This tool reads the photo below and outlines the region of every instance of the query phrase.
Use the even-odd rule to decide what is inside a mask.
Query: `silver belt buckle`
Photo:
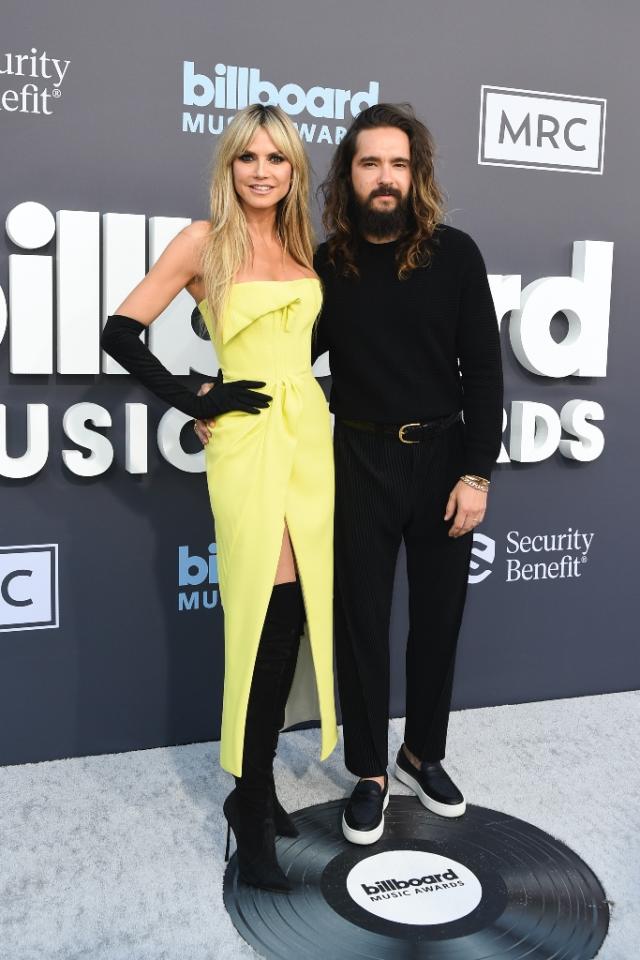
[[[419,427],[423,425],[419,422],[409,423],[402,425],[399,429],[398,434],[400,441],[407,444],[416,443],[420,442],[419,440],[415,440],[405,439],[404,435],[404,431],[408,428],[413,427]]]

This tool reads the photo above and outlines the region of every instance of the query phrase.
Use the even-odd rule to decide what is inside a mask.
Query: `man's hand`
[[[210,420],[206,421],[202,420],[194,420],[194,431],[203,445],[206,445],[210,438],[211,434],[211,429],[215,424],[215,420]],[[215,387],[215,383],[202,383],[196,394],[200,396],[206,395],[211,389]]]
[[[475,489],[460,479],[451,492],[447,503],[444,520],[447,521],[454,517],[454,521],[449,530],[449,537],[459,537],[471,531],[484,519],[487,500],[487,493]]]

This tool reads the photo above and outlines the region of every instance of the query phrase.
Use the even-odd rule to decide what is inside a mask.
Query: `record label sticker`
[[[397,923],[423,925],[447,923],[464,917],[477,907],[482,897],[482,887],[477,877],[464,865],[448,857],[417,850],[391,850],[363,859],[352,868],[346,879],[348,893],[359,906],[383,919]]]
[[[449,821],[427,810],[410,796],[392,796],[385,817],[385,833],[375,848],[347,843],[342,833],[344,798],[308,807],[292,814],[300,835],[294,838],[277,837],[277,859],[292,885],[291,894],[268,891],[247,885],[239,875],[236,854],[231,859],[224,879],[224,902],[235,926],[247,943],[268,960],[325,960],[329,957],[369,960],[374,957],[391,960],[527,960],[550,957],[589,960],[596,957],[607,934],[609,919],[608,898],[596,875],[580,857],[560,841],[527,822],[498,811],[469,804],[464,817]]]

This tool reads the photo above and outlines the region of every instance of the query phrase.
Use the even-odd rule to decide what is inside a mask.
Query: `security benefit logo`
[[[212,609],[218,604],[218,589],[217,544],[213,542],[208,545],[207,555],[203,556],[191,552],[189,545],[182,545],[178,547],[178,597],[177,604],[178,612],[193,610]]]
[[[359,906],[380,918],[401,924],[424,925],[448,923],[464,917],[477,907],[482,897],[482,887],[476,876],[464,865],[448,857],[417,850],[391,850],[360,860],[349,873],[346,882],[348,893]]]
[[[478,163],[490,165],[513,166],[596,174],[603,173],[606,112],[606,100],[498,87],[482,86],[481,91],[480,126]]]
[[[477,531],[473,533],[473,540],[469,568],[468,583],[471,584],[479,583],[487,579],[492,572],[492,568],[495,558],[495,540]]]
[[[255,103],[278,105],[285,112],[290,115],[304,142],[336,144],[344,137],[348,123],[364,109],[377,103],[379,99],[379,83],[371,80],[364,90],[355,90],[321,86],[317,85],[306,88],[298,83],[288,82],[279,87],[270,80],[263,77],[259,68],[217,63],[214,68],[198,65],[193,61],[184,61],[182,76],[183,101],[182,132],[220,134],[238,110]],[[327,121],[347,121],[336,124]]]
[[[549,533],[534,533],[512,530],[507,531],[504,546],[504,578],[507,583],[537,581],[574,580],[583,577],[585,566],[589,560],[595,532],[585,532],[576,527],[569,526],[563,530]],[[470,584],[481,583],[489,577],[493,570],[496,557],[496,541],[489,536],[475,532],[473,538],[468,580]]]
[[[583,532],[568,526],[563,532],[527,535],[516,530],[508,531],[507,538],[506,582],[510,583],[518,581],[575,579],[581,577],[583,565],[587,563],[594,536],[593,532]]]
[[[0,631],[11,631],[55,628],[59,627],[58,566],[58,545],[47,544],[23,546],[0,546]]]
[[[49,56],[47,51],[32,47],[28,50],[17,52],[8,52],[0,54],[0,112],[35,115],[52,115],[55,101],[62,96],[62,85],[71,61]]]

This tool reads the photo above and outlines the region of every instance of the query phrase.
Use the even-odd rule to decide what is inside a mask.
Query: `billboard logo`
[[[478,162],[484,165],[517,166],[540,169],[599,174],[603,173],[606,106],[606,100],[482,85],[481,91],[480,124]]]
[[[217,553],[217,546],[215,542],[208,545],[208,554],[205,558],[197,554],[192,554],[188,545],[178,546],[178,611],[206,609],[212,609],[218,604],[218,590],[213,588],[218,586]]]
[[[477,907],[482,898],[482,887],[476,875],[463,864],[440,855],[423,850],[387,850],[361,860],[350,871],[346,878],[347,892],[359,907],[382,919],[406,925],[446,924],[466,916]]]
[[[0,55],[0,75],[22,79],[11,80],[11,87],[0,92],[0,112],[40,115],[52,115],[52,100],[61,98],[61,85],[71,61],[49,57],[46,51],[41,52],[33,46],[28,53],[16,53],[10,52]]]
[[[58,545],[5,546],[0,547],[0,631],[12,631],[52,628],[59,627],[58,610]]]
[[[9,373],[22,376],[58,374],[84,376],[126,373],[112,358],[102,355],[99,338],[103,322],[145,274],[147,259],[154,265],[170,241],[190,222],[187,218],[76,210],[51,211],[41,203],[29,200],[16,204],[5,217],[6,235],[16,249],[8,258],[8,284],[0,287],[0,350],[9,352]],[[488,277],[497,316],[508,331],[512,351],[520,365],[541,378],[605,377],[607,369],[612,269],[614,243],[605,241],[574,241],[571,275],[536,278],[523,287],[521,275],[495,274]],[[54,437],[63,436],[71,442],[58,451],[68,472],[81,477],[97,477],[109,469],[115,458],[131,474],[147,474],[153,410],[146,402],[122,403],[116,411],[85,399],[60,412],[62,431],[53,428],[53,412],[46,403],[27,401],[19,407],[0,402],[0,477],[23,479],[42,471],[54,453]],[[504,443],[497,462],[537,463],[556,455],[586,463],[600,457],[606,437],[597,422],[605,420],[605,408],[595,399],[567,399],[559,410],[535,400],[512,400],[503,420]],[[193,371],[213,379],[219,365],[212,342],[201,338],[190,322],[194,300],[182,289],[147,332],[150,349],[171,373],[185,377]],[[183,444],[188,417],[171,407],[158,422],[155,440],[163,459],[181,472],[204,472],[204,450],[189,451]],[[563,313],[568,327],[562,340],[557,340],[553,321],[557,313]],[[14,454],[7,439],[12,429],[22,431],[21,452]],[[113,428],[120,417],[123,441],[113,441],[101,431]],[[11,427],[11,418],[20,416],[18,427]],[[56,250],[40,252],[50,243]],[[314,368],[318,377],[327,371]]]
[[[353,119],[364,109],[377,103],[379,98],[379,82],[371,81],[366,89],[358,91],[316,85],[306,89],[299,84],[289,82],[279,87],[271,81],[262,78],[260,69],[217,63],[212,74],[197,71],[194,61],[183,61],[182,85],[183,97],[182,132],[220,134],[233,115],[193,112],[190,108],[207,108],[216,110],[235,111],[255,103],[277,105],[293,118],[305,113],[311,122],[294,122],[303,141],[338,144],[346,132],[346,126],[338,125],[333,127],[318,121],[331,120],[345,120],[348,112]]]

